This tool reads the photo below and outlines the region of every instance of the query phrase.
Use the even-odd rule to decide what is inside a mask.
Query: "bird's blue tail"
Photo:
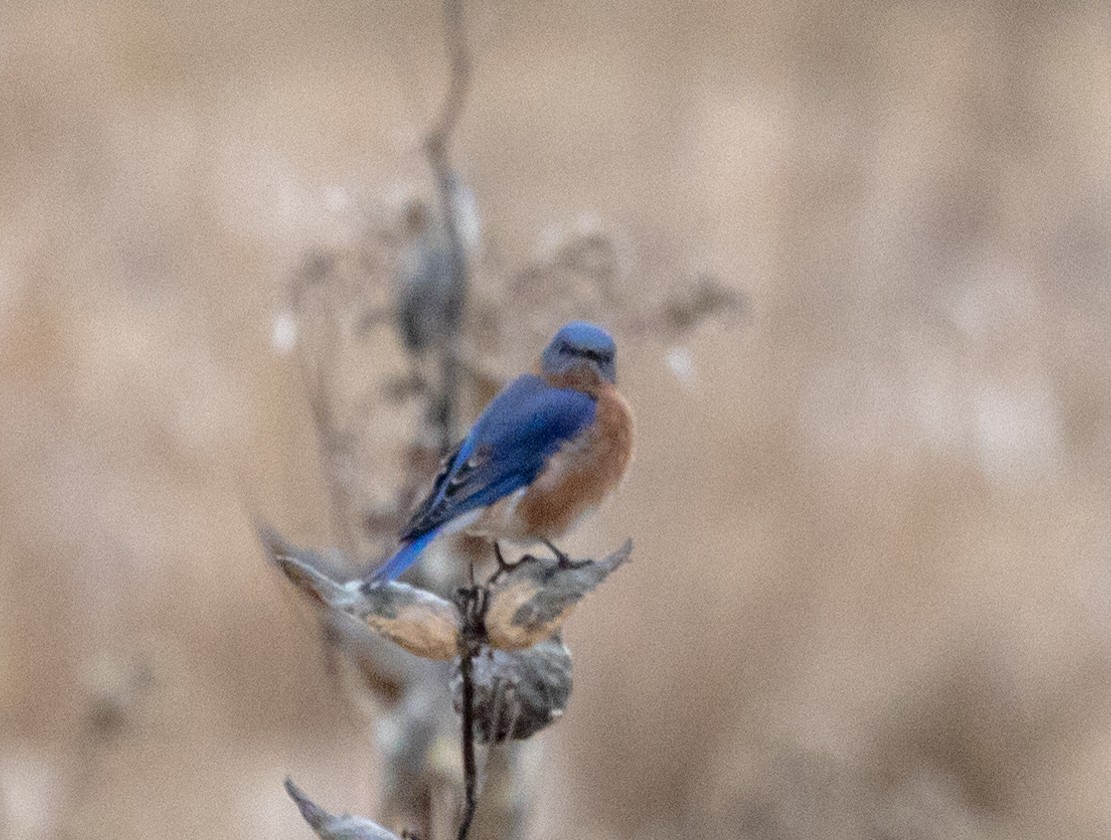
[[[398,551],[386,562],[371,574],[370,579],[371,583],[382,583],[394,580],[406,571],[417,559],[438,534],[439,529],[433,529],[402,545]]]

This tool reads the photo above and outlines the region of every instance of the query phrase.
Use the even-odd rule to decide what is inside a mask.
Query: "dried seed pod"
[[[429,659],[445,661],[453,659],[458,652],[459,638],[459,615],[456,607],[449,602],[425,590],[391,581],[383,585],[362,585],[359,590],[361,599],[342,608],[346,612],[362,619],[373,629],[411,653]]]
[[[426,590],[397,582],[373,584],[357,580],[342,584],[329,576],[327,559],[289,545],[271,531],[260,528],[260,536],[274,564],[315,604],[359,619],[378,634],[417,656],[442,661],[454,660],[460,649],[461,615],[456,605]],[[527,557],[488,587],[483,619],[485,640],[490,646],[506,651],[525,650],[555,635],[583,596],[597,587],[611,572],[629,560],[633,542],[627,541],[620,549],[599,561],[583,561],[571,566],[561,566],[557,562]]]
[[[394,581],[383,585],[371,585],[359,580],[344,584],[336,581],[322,571],[311,553],[296,550],[272,538],[266,543],[274,563],[303,593],[320,605],[341,611],[361,620],[374,631],[415,655],[430,659],[448,661],[458,655],[460,614],[454,605],[428,591]]]
[[[526,739],[562,717],[572,691],[572,664],[570,652],[557,635],[526,650],[509,652],[487,648],[474,660],[472,679],[475,692],[474,711],[476,741],[484,743]],[[462,680],[457,661],[451,684],[453,703],[457,714],[462,710]]]
[[[285,784],[287,792],[297,805],[306,822],[322,840],[401,840],[396,835],[369,819],[348,814],[334,815],[323,809],[309,798],[291,779],[287,777]]]
[[[508,651],[527,649],[550,637],[559,630],[581,598],[594,589],[614,570],[629,560],[633,542],[629,540],[617,551],[602,560],[583,562],[566,568],[554,562],[527,556],[506,575],[491,585],[484,620],[489,645]]]

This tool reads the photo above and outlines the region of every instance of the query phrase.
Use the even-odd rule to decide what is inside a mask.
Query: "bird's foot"
[[[488,582],[493,583],[497,581],[503,574],[511,572],[522,564],[525,558],[512,563],[505,560],[497,540],[494,543],[494,552],[498,568]]]
[[[576,561],[548,540],[543,540],[544,544],[553,552],[557,561],[557,567],[561,570],[572,570],[582,568],[590,562],[589,560]]]

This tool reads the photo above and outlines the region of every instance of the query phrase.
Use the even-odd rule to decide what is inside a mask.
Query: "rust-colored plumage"
[[[633,456],[634,422],[630,406],[612,384],[592,375],[588,369],[579,369],[566,374],[544,377],[555,387],[579,390],[591,396],[596,404],[594,421],[589,428],[550,457],[544,469],[531,485],[495,503],[467,531],[473,534],[508,539],[523,543],[556,539],[571,530],[599,506],[620,483],[626,472]]]

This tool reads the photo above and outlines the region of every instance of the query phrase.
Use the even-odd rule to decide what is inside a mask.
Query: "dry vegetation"
[[[684,349],[621,334],[623,386],[640,414],[638,459],[622,495],[570,542],[577,549],[637,538],[637,557],[603,603],[585,603],[570,629],[577,688],[567,715],[537,746],[536,838],[1099,838],[1111,835],[1111,486],[1111,341],[1111,222],[1111,20],[1103,3],[909,3],[747,4],[475,2],[470,23],[479,64],[455,153],[482,207],[487,242],[476,284],[505,282],[587,213],[618,238],[620,295],[661,299],[708,270],[746,292],[753,308],[744,328],[710,323]],[[307,832],[279,785],[288,771],[323,800],[373,815],[377,776],[372,741],[326,668],[312,621],[264,565],[248,513],[261,509],[299,543],[335,543],[300,373],[272,336],[290,275],[308,248],[355,242],[373,210],[428,187],[418,143],[442,87],[435,3],[215,4],[15,2],[6,4],[0,38],[0,837],[31,838],[304,838]],[[401,351],[385,333],[366,355],[380,369],[405,369]],[[522,367],[535,346],[523,340],[504,363]],[[395,411],[374,421],[402,426],[413,419]]]

